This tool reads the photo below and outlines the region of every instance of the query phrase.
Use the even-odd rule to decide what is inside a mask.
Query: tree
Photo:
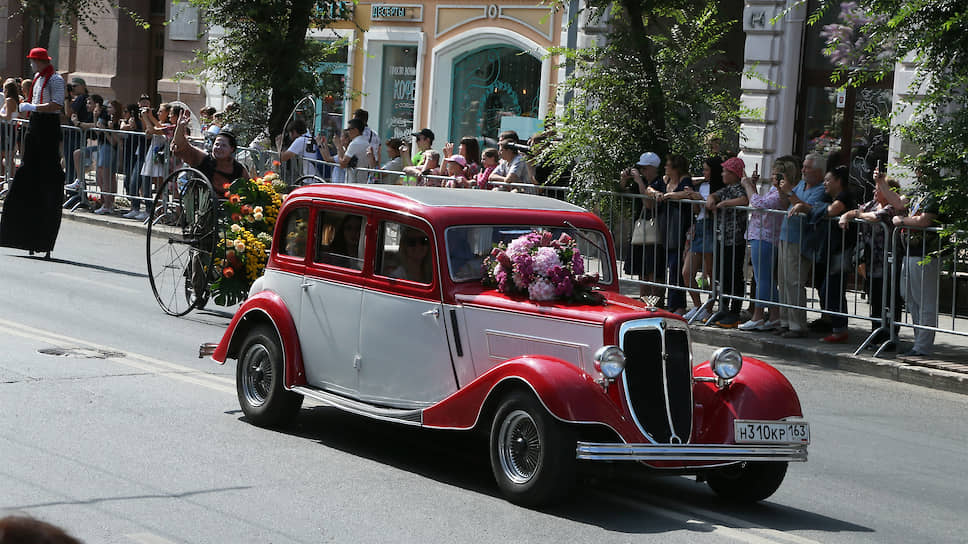
[[[738,92],[739,70],[722,61],[721,41],[735,21],[723,20],[718,11],[719,2],[679,0],[625,0],[617,2],[586,1],[587,16],[593,21],[608,21],[607,43],[580,49],[559,48],[552,51],[574,65],[574,73],[558,87],[561,93],[574,93],[574,98],[566,104],[549,141],[539,152],[539,160],[554,165],[557,176],[573,168],[573,177],[589,187],[612,189],[622,167],[633,164],[642,152],[650,150],[664,157],[668,152],[684,154],[696,168],[702,159],[704,138],[711,133],[734,134],[738,132],[740,110]]]
[[[873,80],[880,80],[893,72],[898,61],[914,60],[916,71],[907,93],[899,97],[900,103],[894,115],[905,109],[913,114],[907,123],[892,123],[890,118],[881,121],[918,150],[901,157],[902,163],[923,173],[919,180],[925,189],[939,197],[943,211],[954,226],[968,228],[968,119],[968,6],[961,0],[863,0],[847,3],[824,0],[808,20],[814,25],[826,10],[841,9],[843,25],[829,25],[824,31],[828,41],[827,53],[838,68],[832,79],[836,85],[856,87]]]
[[[326,42],[306,39],[307,30],[311,27],[322,27],[348,16],[343,7],[346,2],[319,0],[190,0],[194,4],[206,11],[206,20],[216,22],[224,29],[224,34],[206,50],[196,52],[196,63],[191,72],[199,78],[220,80],[225,85],[239,89],[239,96],[233,97],[244,104],[243,113],[250,116],[252,126],[268,127],[268,135],[272,138],[283,132],[285,123],[297,101],[308,94],[343,96],[343,88],[332,88],[331,79],[320,77],[319,67],[334,60],[340,48],[346,45],[344,41]]]

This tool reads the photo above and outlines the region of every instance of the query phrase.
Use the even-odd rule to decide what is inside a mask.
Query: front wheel
[[[723,498],[741,502],[755,502],[763,500],[772,495],[779,487],[784,479],[788,464],[787,462],[745,462],[740,464],[715,470],[706,474],[706,480],[711,489],[718,495]]]
[[[563,498],[574,482],[576,459],[576,439],[571,429],[557,420],[529,394],[517,392],[508,396],[499,407],[492,423],[490,438],[490,457],[492,469],[498,486],[507,499],[514,503],[533,506]]]
[[[238,398],[245,416],[254,424],[261,427],[272,427],[282,425],[295,417],[301,407],[303,396],[285,389],[282,350],[275,333],[270,327],[261,325],[248,332],[238,360],[236,381]]]

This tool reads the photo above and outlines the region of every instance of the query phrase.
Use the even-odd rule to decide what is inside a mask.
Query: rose
[[[241,215],[238,213],[234,213],[231,215],[231,219],[233,222],[237,222],[241,221]]]
[[[242,227],[240,225],[233,223],[230,228],[233,231],[231,232],[237,233],[241,231],[242,229]]]
[[[264,211],[263,207],[261,206],[256,206],[253,208],[253,212],[258,213],[263,213]]]
[[[237,252],[244,252],[246,248],[244,241],[240,239],[236,239],[234,242],[234,246]]]
[[[247,204],[242,206],[241,211],[244,214],[248,214],[252,213],[252,207]]]
[[[229,196],[229,201],[233,204],[237,204],[239,203],[241,199],[240,199],[239,195],[235,194],[233,194]]]
[[[256,212],[253,214],[253,218],[257,221],[262,221],[264,217],[262,213],[260,212]]]
[[[234,275],[235,271],[230,267],[227,267],[223,268],[222,273],[225,278],[232,278]]]

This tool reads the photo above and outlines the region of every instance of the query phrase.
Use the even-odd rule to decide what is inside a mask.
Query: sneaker
[[[113,208],[109,208],[105,206],[103,206],[92,212],[98,215],[108,215],[113,214]]]
[[[844,343],[848,340],[849,336],[849,332],[843,331],[845,332],[833,333],[820,339],[820,342],[827,343]]]
[[[691,319],[700,311],[700,306],[699,308],[698,306],[693,308],[686,312],[683,316],[687,321]]]
[[[749,320],[738,326],[739,330],[747,331],[758,330],[764,324],[763,320]]]
[[[789,339],[796,338],[804,338],[807,336],[807,332],[802,330],[793,330],[791,329],[779,335],[783,338],[787,338]]]
[[[133,209],[128,212],[122,215],[121,217],[128,219],[134,219],[140,212],[140,210],[137,210]]]
[[[898,357],[921,357],[927,355],[919,351],[912,347],[911,349],[902,353],[898,354]]]
[[[715,325],[722,328],[738,328],[740,320],[738,316],[731,314],[726,314],[724,317],[714,322]]]
[[[816,332],[832,332],[832,326],[830,322],[827,318],[822,317],[812,321],[808,325],[808,330]]]
[[[75,192],[85,187],[85,183],[78,179],[74,179],[76,180],[72,183],[65,185],[65,190]]]
[[[710,318],[712,314],[708,308],[704,308],[700,310],[695,320],[699,322],[704,322]]]
[[[728,315],[727,312],[721,311],[716,311],[718,312],[712,313],[711,317],[707,318],[709,323],[710,324],[714,324],[720,320],[725,318]]]
[[[755,329],[756,331],[765,332],[773,331],[781,327],[781,323],[779,319],[771,321],[764,321],[762,325],[761,325]]]
[[[144,221],[148,219],[149,215],[147,211],[141,210],[143,211],[138,211],[138,213],[132,218],[139,221]]]

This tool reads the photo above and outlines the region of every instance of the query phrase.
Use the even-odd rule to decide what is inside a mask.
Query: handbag
[[[648,219],[641,216],[636,220],[633,229],[631,243],[633,245],[656,245],[658,242],[658,230],[654,215]]]

